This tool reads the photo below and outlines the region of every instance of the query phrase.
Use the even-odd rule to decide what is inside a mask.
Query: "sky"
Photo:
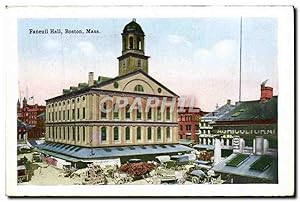
[[[239,94],[240,36],[240,18],[141,18],[136,20],[141,26],[145,34],[145,54],[149,56],[149,75],[154,78],[180,96],[194,99],[194,105],[205,111],[215,111],[216,105],[223,106],[229,98],[233,103],[238,102]],[[121,55],[121,33],[125,25],[133,19],[84,19],[20,19],[18,23],[19,90],[19,97],[34,96],[34,102],[45,105],[45,100],[62,94],[62,89],[72,86],[77,86],[79,82],[88,82],[88,72],[93,71],[95,75],[114,77],[118,76],[118,62],[117,57]],[[241,57],[242,71],[242,100],[257,100],[260,96],[260,85],[264,80],[269,79],[267,86],[274,87],[274,94],[278,95],[277,46],[277,18],[242,18],[242,53]],[[98,29],[101,34],[29,34],[29,29],[60,29]]]

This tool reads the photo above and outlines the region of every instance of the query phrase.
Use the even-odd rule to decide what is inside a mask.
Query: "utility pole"
[[[242,74],[241,76],[242,66],[242,16],[240,19],[240,50],[239,57],[240,55],[239,60],[240,60],[239,63],[240,61],[239,68],[239,102],[241,102],[241,78]]]

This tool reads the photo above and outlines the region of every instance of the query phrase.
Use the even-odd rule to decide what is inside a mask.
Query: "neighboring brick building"
[[[22,122],[28,125],[28,126],[32,129],[28,130],[28,134],[27,138],[30,139],[37,139],[45,136],[45,128],[44,121],[41,115],[45,113],[46,107],[41,105],[36,104],[32,105],[27,104],[27,100],[25,97],[23,100],[23,104],[22,108],[18,99],[18,103],[17,108],[18,119]]]
[[[189,107],[185,107],[184,110],[180,110],[180,108],[178,112],[178,116],[179,134],[178,132],[179,138],[182,142],[185,141],[192,143],[198,143],[199,139],[199,124],[200,118],[206,114],[208,113],[206,112],[201,111],[201,109],[193,106],[192,111]]]

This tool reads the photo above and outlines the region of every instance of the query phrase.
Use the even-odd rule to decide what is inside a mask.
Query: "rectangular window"
[[[183,126],[181,124],[180,126],[180,130],[182,131],[183,130]]]
[[[65,109],[63,112],[63,120],[65,120]]]
[[[80,119],[80,110],[81,109],[77,108],[77,119]]]
[[[157,129],[157,140],[161,140],[161,128],[159,126]]]
[[[170,127],[167,127],[166,130],[166,138],[169,139],[170,137]]]
[[[119,132],[118,127],[115,127],[114,130],[114,141],[118,141],[119,139]]]
[[[75,109],[72,109],[72,120],[75,120]]]
[[[148,127],[147,132],[147,139],[150,140],[152,139],[152,134],[151,127]]]
[[[59,111],[59,120],[61,120],[61,111]]]
[[[55,112],[55,119],[57,122],[57,112]]]
[[[67,110],[67,120],[71,119],[70,118],[70,110]]]
[[[75,132],[76,134],[75,127],[72,127],[73,137],[73,139],[71,140],[75,141],[76,137],[76,136]]]
[[[106,141],[106,136],[107,138],[106,131],[106,127],[102,127],[101,130],[101,141]]]
[[[126,141],[129,141],[130,139],[130,128],[128,127],[126,127],[125,131],[126,137]]]
[[[141,140],[141,127],[137,127],[137,140]]]
[[[81,128],[77,127],[77,140],[79,143],[80,139],[80,129]]]
[[[49,111],[48,120],[51,121],[51,113]]]
[[[68,126],[67,129],[67,139],[70,140],[70,131]]]
[[[85,119],[85,107],[83,107],[83,113],[82,111],[83,115],[82,113],[83,117],[82,115],[83,119]]]
[[[85,142],[85,135],[86,137],[85,131],[85,127],[83,125],[83,142]]]

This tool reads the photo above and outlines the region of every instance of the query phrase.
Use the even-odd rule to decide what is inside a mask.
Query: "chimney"
[[[229,99],[227,99],[227,105],[231,105],[231,100]]]
[[[89,72],[88,79],[88,85],[89,87],[93,85],[94,85],[94,72]]]
[[[264,85],[261,85],[261,95],[260,100],[262,101],[266,101],[272,98],[273,96],[273,89],[272,87],[268,87]]]

